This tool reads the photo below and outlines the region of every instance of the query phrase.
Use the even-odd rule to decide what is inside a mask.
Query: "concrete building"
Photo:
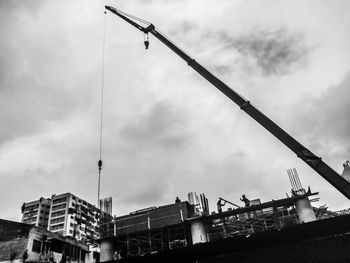
[[[262,232],[258,232],[252,233],[248,236],[242,235],[233,235],[223,239],[214,240],[204,243],[200,243],[181,248],[160,251],[156,253],[151,253],[139,256],[115,260],[108,262],[129,263],[145,263],[149,262],[156,263],[194,263],[192,262],[201,263],[265,263],[303,263],[318,262],[327,263],[331,262],[344,263],[349,262],[350,232],[350,215],[339,215],[325,219],[290,226],[279,229],[273,229]],[[117,237],[114,244],[118,245]],[[144,242],[142,246],[146,246],[146,242]]]
[[[100,199],[100,205],[99,203],[101,211],[110,215],[112,215],[112,197],[108,197],[106,198]]]
[[[115,257],[130,257],[152,253],[161,250],[185,246],[191,240],[188,224],[184,222],[195,214],[194,207],[187,202],[178,202],[173,204],[157,207],[152,207],[132,212],[128,215],[117,217],[111,221],[101,226],[101,262],[111,260]]]
[[[53,195],[51,199],[51,204],[49,216],[48,230],[52,232],[61,234],[65,236],[70,236],[78,240],[80,240],[86,243],[93,243],[99,236],[97,229],[99,219],[101,214],[98,208],[84,200],[70,193],[65,193],[58,195]]]
[[[93,205],[86,201],[68,192],[63,194],[54,195],[50,198],[44,198],[42,197],[38,200],[22,204],[22,222],[34,225],[58,234],[71,237],[79,241],[81,241],[87,244],[94,244],[99,237],[98,227],[98,223],[101,218],[101,212],[102,214],[103,220],[110,220],[113,216],[101,211]]]
[[[22,222],[25,223],[34,225],[38,227],[41,227],[46,229],[48,226],[48,222],[51,203],[51,199],[47,199],[42,197],[38,200],[32,201],[27,203],[23,203],[21,210],[22,210]]]
[[[27,262],[78,262],[96,262],[93,253],[89,252],[88,246],[85,244],[68,237],[53,233],[42,228],[27,224],[0,219],[0,263]]]
[[[204,202],[194,202],[196,194],[189,194],[189,201],[178,201],[172,204],[139,210],[123,216],[117,217],[102,226],[101,239],[101,262],[155,254],[160,253],[166,253],[171,250],[194,246],[226,239],[236,236],[246,238],[257,233],[269,231],[274,231],[316,220],[316,216],[310,204],[309,197],[317,194],[310,191],[303,191],[286,198],[261,203],[260,200],[253,200],[243,207],[229,208],[224,212],[220,206],[220,211],[209,214],[198,208],[208,202],[205,197],[200,199]]]

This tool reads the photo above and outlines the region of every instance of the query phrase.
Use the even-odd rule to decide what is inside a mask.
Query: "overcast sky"
[[[296,167],[303,186],[320,193],[320,201],[315,206],[328,205],[333,211],[349,207],[349,201],[294,154],[188,66],[168,48],[150,35],[150,50],[144,50],[142,33],[111,13],[104,14],[104,1],[0,0],[0,218],[20,220],[20,205],[25,202],[69,191],[92,203],[96,204],[98,171],[100,124],[100,107],[104,19],[106,19],[103,141],[102,160],[101,197],[112,196],[114,213],[120,215],[142,208],[173,203],[176,197],[186,201],[188,192],[206,193],[213,211],[219,196],[241,205],[239,198],[244,193],[250,199],[259,198],[264,202],[285,197],[291,188],[286,169]],[[105,2],[124,11],[150,21],[195,59],[243,96],[338,172],[342,172],[342,164],[350,158],[350,70],[350,4],[348,0],[324,1],[190,0],[150,0],[116,1]]]

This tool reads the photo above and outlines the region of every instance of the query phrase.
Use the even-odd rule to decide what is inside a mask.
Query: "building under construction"
[[[203,194],[200,199],[194,194],[190,195],[188,201],[181,202],[178,198],[174,204],[140,210],[120,217],[101,225],[101,261],[142,262],[327,262],[350,262],[350,242],[349,238],[350,226],[346,223],[350,216],[327,211],[326,207],[314,208],[311,204],[312,198],[319,193],[312,193],[310,188],[306,191],[301,185],[295,170],[289,170],[288,174],[292,185],[291,195],[286,198],[262,203],[259,199],[250,200],[244,195],[241,200],[246,204],[243,208],[219,197],[217,213],[209,213],[208,202]],[[260,111],[249,101],[228,86],[180,48],[151,23],[110,6],[106,6],[106,10],[116,15],[144,34],[145,49],[149,48],[149,33],[156,38],[182,59],[189,66],[221,92],[236,105],[293,152],[303,161],[347,198],[350,199],[350,189],[349,176],[341,176],[310,150],[304,146]],[[224,212],[222,206],[229,202],[234,207]],[[343,167],[349,169],[349,162]]]
[[[227,255],[233,248],[242,253],[249,248],[255,250],[260,246],[275,244],[279,246],[284,244],[284,240],[289,238],[293,239],[291,235],[295,233],[299,241],[304,237],[303,232],[307,231],[309,236],[318,238],[327,236],[338,235],[331,220],[341,220],[348,211],[336,212],[328,211],[326,207],[315,208],[311,206],[311,202],[318,200],[317,193],[311,192],[310,187],[306,192],[301,184],[295,169],[287,171],[292,185],[291,197],[261,203],[259,199],[251,200],[244,196],[240,199],[245,203],[245,207],[240,207],[222,198],[219,198],[217,212],[209,213],[208,201],[202,193],[199,198],[195,193],[190,193],[187,201],[181,201],[177,198],[175,203],[163,206],[149,208],[133,212],[127,215],[116,217],[111,222],[101,225],[101,261],[121,260],[123,262],[133,262],[137,260],[144,260],[152,258],[152,262],[169,262],[173,257],[177,258],[182,255],[181,259],[173,262],[192,262],[193,257],[197,256],[193,262],[198,261],[202,257],[207,260],[206,251],[212,251],[211,257],[218,255],[215,249],[219,250],[231,242],[240,242],[233,247],[229,247],[220,255]],[[228,202],[236,208],[229,208],[223,211],[223,207]],[[300,230],[302,225],[308,225],[310,229]],[[236,261],[239,262],[264,262],[260,257],[259,261]],[[200,249],[201,253],[195,253],[196,249]],[[260,237],[259,241],[254,241],[256,237]],[[330,231],[326,236],[323,231]],[[218,262],[216,261],[202,261],[206,262]]]

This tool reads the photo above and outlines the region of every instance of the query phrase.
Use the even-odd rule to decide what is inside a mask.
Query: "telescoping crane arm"
[[[317,156],[297,141],[270,119],[253,106],[251,103],[229,87],[205,68],[189,56],[168,39],[162,34],[158,32],[153,24],[149,24],[146,28],[140,25],[125,15],[125,13],[110,6],[106,6],[106,9],[120,17],[138,29],[146,34],[150,33],[162,42],[184,60],[191,67],[206,79],[235,103],[250,116],[284,144],[313,169],[350,200],[350,183],[349,183]]]

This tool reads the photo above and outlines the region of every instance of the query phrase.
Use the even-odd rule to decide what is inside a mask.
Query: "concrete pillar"
[[[316,217],[311,205],[310,201],[309,201],[308,197],[303,197],[305,198],[298,199],[295,201],[295,205],[296,209],[299,219],[300,223],[304,223],[314,221],[316,220]]]
[[[204,223],[200,220],[195,220],[191,222],[191,230],[192,240],[193,244],[199,243],[203,243],[208,242],[207,234]]]
[[[100,254],[100,262],[111,261],[113,260],[114,250],[114,246],[112,240],[106,239],[101,241]]]
[[[350,182],[350,162],[348,161],[343,164],[344,169],[341,175],[343,178],[349,182]]]

